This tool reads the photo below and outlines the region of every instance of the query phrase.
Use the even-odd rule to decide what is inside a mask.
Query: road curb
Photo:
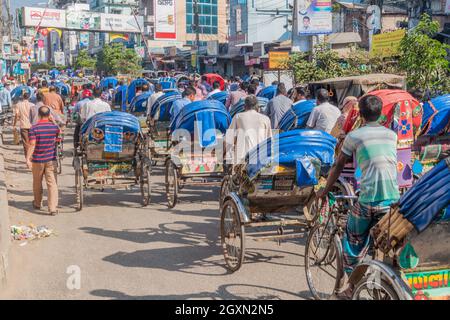
[[[8,203],[6,182],[6,178],[4,166],[4,159],[2,151],[0,149],[0,290],[6,285],[7,277],[8,261],[10,242],[10,225],[8,207]]]

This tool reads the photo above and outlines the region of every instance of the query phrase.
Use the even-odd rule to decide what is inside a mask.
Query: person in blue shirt
[[[188,86],[183,93],[183,98],[175,101],[174,102],[170,111],[171,119],[171,120],[175,119],[175,118],[182,109],[187,105],[195,101],[196,92],[195,88]]]
[[[0,113],[4,111],[2,110],[6,110],[12,106],[11,95],[10,91],[2,84],[0,82]]]

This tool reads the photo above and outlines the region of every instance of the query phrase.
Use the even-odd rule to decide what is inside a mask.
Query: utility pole
[[[200,73],[199,59],[200,49],[200,38],[199,9],[198,0],[194,0],[194,4],[193,2],[194,8],[193,7],[194,15],[194,23],[196,35],[196,45],[197,49],[196,62],[196,68],[198,73]]]

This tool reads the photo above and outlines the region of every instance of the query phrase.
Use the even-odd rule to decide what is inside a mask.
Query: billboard
[[[301,35],[309,35],[328,34],[332,33],[332,0],[298,0],[297,16],[298,32]]]
[[[155,34],[154,36],[155,40],[159,40],[176,39],[176,9],[175,0],[156,0],[154,5],[155,27]]]
[[[136,22],[136,18],[132,15],[105,14],[101,14],[101,20],[100,18],[101,26],[100,25],[101,31],[110,32],[118,32],[116,31],[124,32],[139,33],[143,28],[144,22],[142,16],[138,16]]]
[[[90,12],[87,11],[83,12],[67,11],[66,18],[66,24],[68,29],[85,30],[93,31],[101,29],[100,13]]]
[[[269,53],[269,69],[283,69],[285,68],[285,64],[289,58],[289,52],[280,52],[272,51],[270,52]]]
[[[66,28],[66,10],[60,10],[47,8],[23,7],[22,10],[22,24],[27,27],[35,27],[39,25],[42,27]]]
[[[60,51],[56,51],[58,52],[54,52],[54,61],[55,65],[65,65],[65,56],[64,52]]]
[[[406,31],[407,30],[401,29],[396,31],[375,35],[373,36],[372,41],[371,53],[373,56],[388,57],[395,56],[399,54],[399,48],[401,40],[405,37]]]

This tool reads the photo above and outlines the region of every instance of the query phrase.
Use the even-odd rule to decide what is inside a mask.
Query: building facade
[[[104,13],[113,14],[118,14],[131,15],[139,6],[139,0],[89,0],[90,7],[92,11],[100,12]]]

